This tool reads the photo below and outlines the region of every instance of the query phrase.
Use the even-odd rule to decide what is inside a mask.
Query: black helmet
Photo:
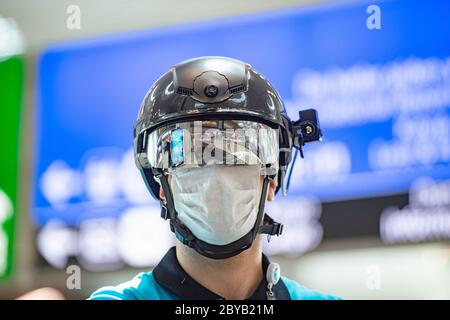
[[[208,244],[198,239],[177,219],[170,188],[163,170],[153,167],[148,159],[147,148],[149,134],[160,127],[180,122],[200,120],[245,120],[264,124],[279,131],[279,141],[278,170],[277,174],[266,177],[262,193],[266,195],[267,182],[271,179],[278,179],[277,191],[284,186],[284,179],[287,168],[291,160],[292,146],[297,147],[300,151],[304,143],[320,139],[321,135],[315,110],[311,109],[300,113],[301,119],[292,123],[287,115],[282,101],[279,95],[266,78],[255,70],[248,64],[238,60],[224,57],[199,57],[179,63],[157,80],[148,91],[142,103],[134,129],[134,150],[136,163],[153,197],[159,200],[159,189],[162,187],[166,195],[166,202],[161,202],[163,218],[171,220],[171,228],[182,242],[192,247],[205,256],[216,258],[224,258],[235,255],[249,247],[258,233],[281,234],[282,226],[266,215],[264,225],[259,227],[262,219],[265,199],[260,200],[260,212],[254,228],[249,234],[235,242],[225,246],[220,246]]]

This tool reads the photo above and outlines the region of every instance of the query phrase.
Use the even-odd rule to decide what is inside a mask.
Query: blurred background
[[[147,192],[133,161],[132,129],[141,101],[150,85],[174,64],[189,58],[205,55],[229,56],[249,62],[272,82],[283,98],[289,115],[296,120],[300,109],[318,108],[324,135],[323,142],[305,147],[305,159],[298,159],[292,171],[288,198],[278,195],[266,211],[285,224],[284,235],[265,244],[265,252],[281,265],[282,273],[309,287],[350,299],[450,299],[450,24],[450,2],[443,0],[340,1],[308,0],[185,1],[141,0],[37,0],[1,0],[0,7],[0,299],[12,299],[30,290],[45,286],[57,287],[70,299],[85,299],[100,286],[117,284],[130,279],[138,272],[151,269],[174,242],[168,226],[159,216],[159,205]],[[79,286],[70,278],[78,272],[80,266]]]

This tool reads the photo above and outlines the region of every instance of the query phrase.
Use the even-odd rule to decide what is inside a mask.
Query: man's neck
[[[263,279],[262,254],[261,242],[259,238],[253,243],[252,247],[231,258],[217,260],[204,257],[199,254],[194,250],[184,245],[177,241],[176,246],[176,252],[178,261],[187,274],[200,284],[211,291],[227,299],[241,300],[250,297]]]

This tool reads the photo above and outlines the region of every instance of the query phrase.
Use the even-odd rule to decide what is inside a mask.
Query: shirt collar
[[[173,246],[165,255],[158,265],[154,268],[153,273],[155,280],[164,288],[177,297],[184,300],[224,300],[224,298],[205,288],[193,279],[183,270],[176,257],[176,250]],[[265,276],[253,294],[246,300],[267,300],[267,286],[268,284]],[[276,285],[274,285],[272,289],[278,299],[289,299],[289,294],[287,289],[281,279]],[[270,261],[263,253],[262,257],[263,272],[264,276],[270,263]]]

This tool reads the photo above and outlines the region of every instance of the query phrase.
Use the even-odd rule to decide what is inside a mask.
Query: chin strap
[[[264,221],[265,221],[263,225],[259,227],[259,231],[258,233],[262,234],[266,234],[270,236],[274,235],[279,236],[282,234],[283,228],[283,224],[277,222],[266,213],[265,213],[264,217]]]
[[[162,169],[153,169],[154,176],[158,177],[166,197],[165,202],[161,201],[161,217],[166,220],[170,218],[170,227],[172,232],[174,232],[178,240],[184,244],[192,248],[202,255],[214,259],[225,259],[236,255],[250,247],[258,234],[267,234],[269,237],[273,235],[281,235],[283,229],[283,225],[274,221],[271,217],[264,213],[265,200],[269,182],[275,176],[266,175],[263,181],[263,187],[259,205],[257,218],[254,227],[245,235],[239,239],[227,245],[213,245],[196,238],[188,227],[183,224],[178,218],[174,205],[173,196],[167,178]]]

